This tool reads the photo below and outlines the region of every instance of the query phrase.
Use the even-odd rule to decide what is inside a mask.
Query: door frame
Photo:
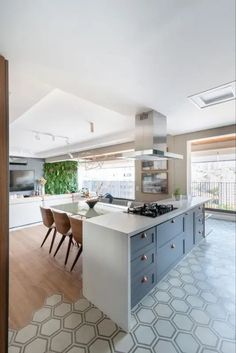
[[[9,132],[8,99],[8,62],[4,57],[0,55],[0,159],[1,163],[0,172],[0,353],[8,353],[8,324],[9,302],[9,184],[8,180],[9,176]]]

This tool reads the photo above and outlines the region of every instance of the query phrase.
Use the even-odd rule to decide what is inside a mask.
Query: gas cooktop
[[[145,216],[154,218],[156,217],[172,211],[176,209],[173,205],[169,204],[165,205],[164,204],[150,203],[145,203],[143,204],[145,205],[128,208],[127,212],[130,213]]]

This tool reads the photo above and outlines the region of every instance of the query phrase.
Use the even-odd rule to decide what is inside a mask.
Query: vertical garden
[[[48,194],[62,194],[76,192],[78,188],[78,162],[74,161],[63,161],[65,162],[47,163],[44,164],[44,177],[47,181],[45,188],[45,192]]]

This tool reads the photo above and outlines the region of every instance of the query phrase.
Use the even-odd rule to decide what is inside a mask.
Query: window
[[[134,161],[120,160],[113,160],[115,161],[95,162],[87,162],[79,164],[79,170],[78,175],[79,181],[78,181],[80,189],[84,187],[88,188],[90,192],[94,192],[100,195],[104,195],[106,193],[110,193],[114,197],[128,199],[135,199],[135,170]]]

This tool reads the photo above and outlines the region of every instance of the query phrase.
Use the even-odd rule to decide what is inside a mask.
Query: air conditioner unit
[[[12,165],[26,165],[28,164],[28,160],[20,157],[9,157],[9,164]]]

